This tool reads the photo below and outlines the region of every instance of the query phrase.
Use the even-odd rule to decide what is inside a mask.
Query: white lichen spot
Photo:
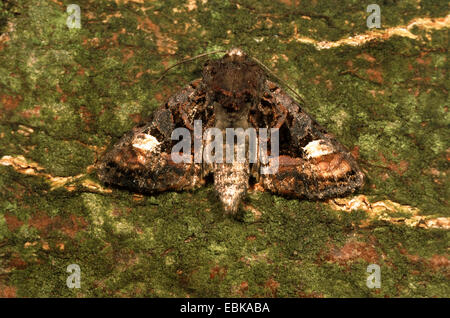
[[[334,152],[332,145],[328,143],[324,140],[315,140],[310,142],[303,148],[306,152],[307,156],[307,158],[314,158],[323,156]]]
[[[137,148],[144,151],[151,152],[157,152],[159,149],[160,143],[154,136],[147,134],[141,134],[143,135],[138,135],[133,141],[133,147]]]

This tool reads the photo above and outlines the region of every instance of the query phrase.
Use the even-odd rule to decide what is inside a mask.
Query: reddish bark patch
[[[363,53],[358,55],[357,54],[357,58],[361,58],[371,63],[373,63],[377,60],[374,57],[367,53]]]
[[[25,110],[20,113],[21,115],[22,116],[28,119],[29,118],[34,117],[38,117],[40,116],[40,112],[41,106],[35,106],[34,108]]]
[[[90,112],[87,107],[83,106],[80,106],[80,114],[83,121],[88,125],[92,124],[95,120],[95,115]]]
[[[87,222],[81,217],[78,217],[74,215],[71,215],[69,219],[66,219],[62,220],[61,225],[61,229],[63,233],[67,235],[73,239],[78,232],[82,230],[87,226]]]
[[[44,237],[52,230],[60,230],[66,235],[72,238],[74,238],[77,233],[82,230],[87,226],[87,222],[83,218],[72,215],[68,218],[62,218],[58,216],[54,217],[53,218],[42,212],[38,212],[32,216],[28,222],[29,225],[39,230]]]
[[[431,62],[431,58],[429,57],[425,58],[419,57],[417,59],[416,57],[416,62],[421,65],[425,65],[425,66],[430,64]]]
[[[439,255],[435,254],[428,261],[432,268],[435,270],[443,269],[450,270],[450,261],[448,257],[448,256],[443,255]]]
[[[334,246],[332,246],[329,253],[326,257],[327,260],[333,262],[343,265],[353,262],[359,259],[363,260],[369,263],[377,263],[379,257],[373,245],[363,242],[356,241],[352,240],[347,242],[343,247],[339,249]]]
[[[158,48],[158,52],[163,53],[175,54],[177,49],[176,42],[168,37],[167,35],[162,34],[159,26],[151,21],[148,17],[143,18],[137,17],[138,23],[137,30],[141,30],[144,32],[153,34],[156,38],[156,43]]]
[[[214,279],[216,276],[221,280],[223,280],[225,277],[227,273],[227,269],[226,267],[222,267],[218,265],[217,265],[211,269],[210,272],[210,279]]]
[[[7,111],[11,111],[17,108],[20,103],[22,99],[22,97],[21,96],[17,96],[1,95],[0,98],[0,102],[3,106],[3,108]]]
[[[17,297],[17,288],[13,286],[6,286],[2,284],[0,284],[0,298],[13,298]]]
[[[241,281],[240,288],[241,289],[239,289],[242,295],[246,293],[244,292],[247,292],[249,287],[248,288],[248,283],[247,281],[243,281],[242,283]]]
[[[28,220],[28,225],[34,227],[40,231],[48,230],[46,229],[55,222],[58,217],[54,218],[51,218],[46,214],[42,212],[39,212],[35,214]]]
[[[247,281],[243,281],[238,285],[233,285],[232,288],[232,292],[234,295],[238,295],[240,297],[245,297],[247,292],[249,288],[248,283]]]
[[[0,51],[2,51],[5,47],[9,46],[7,44],[8,41],[10,41],[10,37],[5,33],[0,36]]]
[[[80,66],[77,72],[77,75],[84,76],[85,74],[85,70],[84,68]]]
[[[383,154],[380,153],[380,156],[383,163],[391,170],[395,172],[399,175],[401,176],[408,170],[409,164],[407,161],[403,160],[398,163],[398,164],[391,161],[389,161],[385,158]]]
[[[59,85],[58,83],[56,86],[56,91],[61,95],[60,100],[60,102],[64,103],[67,99],[68,95],[64,93],[64,92]]]
[[[23,269],[26,268],[27,264],[16,252],[15,254],[13,254],[10,260],[8,265],[11,267],[19,269]]]
[[[416,254],[410,254],[407,249],[403,247],[401,243],[399,243],[399,252],[407,257],[412,263],[421,264],[426,268],[430,268],[435,271],[443,270],[447,272],[447,276],[450,276],[450,261],[448,255],[442,255],[434,254],[430,259],[423,258]]]
[[[162,102],[166,100],[167,96],[168,96],[172,95],[175,90],[176,89],[180,89],[180,87],[174,87],[174,90],[171,89],[167,87],[163,87],[161,91],[156,93],[154,96],[155,98],[158,102]]]
[[[162,101],[164,98],[163,94],[158,92],[158,94],[157,92],[154,96],[157,101]]]
[[[4,217],[9,231],[14,231],[24,224],[24,222],[20,221],[16,216],[8,214],[5,214]]]
[[[393,171],[395,171],[400,175],[402,175],[407,171],[409,164],[407,161],[403,160],[398,164],[398,165],[396,170]]]
[[[128,48],[125,48],[121,49],[121,52],[123,56],[123,63],[125,63],[131,58],[134,56],[134,51]]]
[[[53,2],[61,6],[63,6],[63,3],[61,1],[55,0],[50,0]]]
[[[356,159],[360,158],[359,157],[359,151],[360,147],[359,146],[355,146],[351,151],[351,155]]]
[[[272,296],[275,297],[276,297],[277,291],[280,285],[279,282],[276,281],[272,278],[271,278],[265,282],[264,287],[269,290]]]
[[[370,80],[377,83],[381,84],[383,83],[383,79],[382,74],[379,70],[375,69],[367,69],[366,72],[369,77],[369,81]]]
[[[132,120],[134,123],[138,124],[142,122],[142,116],[138,113],[132,113],[134,114],[130,114],[129,116]]]

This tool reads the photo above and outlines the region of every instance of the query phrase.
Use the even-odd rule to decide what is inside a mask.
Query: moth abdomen
[[[248,162],[243,163],[236,162],[232,163],[214,164],[214,187],[223,206],[225,212],[229,214],[235,215],[239,209],[239,205],[242,199],[246,195],[249,184],[249,177],[250,171]]]

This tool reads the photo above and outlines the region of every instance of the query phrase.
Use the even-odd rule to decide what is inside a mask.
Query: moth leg
[[[183,118],[183,122],[185,125],[185,127],[192,131],[194,130],[188,117],[188,113],[186,112],[182,106],[180,106],[179,111],[181,115],[182,120]]]
[[[285,123],[288,113],[287,109],[281,104],[278,104],[277,107],[279,117],[274,127],[272,127],[277,129],[281,128],[284,123]]]
[[[258,124],[255,118],[253,117],[255,116],[249,116],[249,121],[252,126],[256,128],[258,128]]]

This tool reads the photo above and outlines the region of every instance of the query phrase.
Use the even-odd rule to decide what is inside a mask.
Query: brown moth
[[[156,193],[164,191],[174,191],[191,190],[202,186],[213,177],[214,187],[226,213],[235,214],[252,181],[273,193],[284,196],[314,200],[343,196],[351,193],[363,186],[364,176],[351,154],[331,135],[320,126],[303,110],[301,105],[276,84],[268,79],[266,73],[257,62],[239,49],[231,49],[220,59],[209,61],[205,64],[201,78],[193,81],[172,96],[154,112],[150,121],[127,132],[96,165],[99,178],[106,183],[142,193]],[[258,157],[265,155],[272,158],[264,163],[248,161],[220,162],[214,163],[200,161],[212,139],[198,137],[194,134],[195,124],[200,119],[202,124],[200,136],[204,136],[207,129],[213,127],[223,132],[228,128],[278,128],[278,155],[273,159],[272,146],[258,149]],[[176,162],[171,155],[177,140],[172,140],[172,132],[181,126],[191,132],[192,148],[184,162]],[[261,165],[267,165],[275,158],[278,164],[276,173],[266,174],[261,173]],[[271,136],[256,135],[257,140],[271,145]],[[248,135],[244,145],[248,148]],[[236,153],[238,145],[231,152]]]

